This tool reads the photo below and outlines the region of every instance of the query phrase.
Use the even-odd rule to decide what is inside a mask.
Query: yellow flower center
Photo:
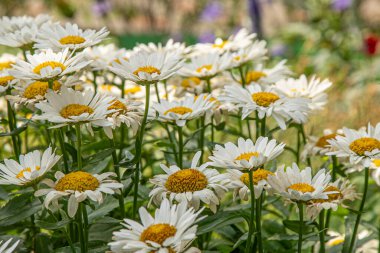
[[[343,198],[343,194],[341,192],[337,187],[333,186],[330,185],[324,189],[324,192],[338,192],[336,193],[328,194],[328,199],[319,199],[313,200],[314,203],[318,203],[331,202]]]
[[[226,40],[221,41],[220,43],[216,43],[211,46],[214,48],[224,48],[224,46],[230,41]]]
[[[171,112],[174,113],[182,115],[184,115],[184,114],[193,112],[193,110],[191,108],[180,106],[176,107],[171,108],[163,113],[165,114],[163,115],[166,115]]]
[[[67,118],[71,117],[72,116],[78,116],[84,113],[92,114],[95,111],[90,107],[85,105],[77,104],[70,104],[61,109],[60,113],[62,117]]]
[[[344,238],[342,237],[338,237],[338,238],[330,240],[331,241],[327,242],[327,245],[331,247],[339,245],[343,243],[344,242]]]
[[[112,88],[115,87],[111,84],[104,84],[102,85],[101,86],[100,84],[99,89],[103,91],[108,91],[108,92],[112,91]]]
[[[241,154],[234,159],[237,160],[245,160],[249,161],[251,157],[258,157],[259,155],[259,153],[257,152],[247,152],[249,153],[245,153]]]
[[[184,169],[176,172],[170,175],[167,180],[165,184],[165,187],[170,191],[176,193],[193,192],[202,190],[207,187],[208,183],[207,177],[201,172],[195,169]]]
[[[263,72],[259,71],[249,71],[246,75],[246,83],[256,82],[260,80],[262,77],[266,77],[268,75]]]
[[[274,175],[274,173],[270,171],[263,169],[258,169],[251,174],[253,174],[252,179],[253,177],[253,182],[256,186],[261,180],[266,180],[269,175]],[[244,173],[240,178],[240,179],[245,185],[249,186],[249,173]]]
[[[12,65],[16,62],[8,61],[6,62],[0,62],[0,70],[8,69],[12,68]]]
[[[31,83],[24,91],[23,96],[28,99],[32,99],[36,97],[36,96],[40,96],[44,97],[48,90],[49,86],[48,82],[34,81],[36,82]],[[58,91],[60,89],[61,85],[58,81],[54,81],[53,84],[53,89],[54,91]]]
[[[195,77],[188,77],[190,78],[183,79],[181,83],[181,86],[185,88],[191,88],[196,85],[198,85],[202,82],[201,81],[199,78]]]
[[[138,76],[140,72],[144,72],[151,75],[155,73],[159,75],[161,74],[161,71],[155,67],[151,66],[142,66],[144,67],[139,67],[138,69],[133,72],[133,74]]]
[[[86,39],[80,36],[70,35],[68,36],[66,36],[60,39],[59,41],[62,45],[66,45],[71,44],[75,45],[84,43],[86,40]]]
[[[253,94],[252,93],[252,98],[256,104],[260,106],[267,107],[279,99],[281,98],[277,95],[273,93],[269,92],[258,92]]]
[[[363,155],[364,155],[366,151],[370,152],[376,149],[380,149],[380,141],[374,138],[368,137],[362,137],[364,138],[360,138],[352,142],[349,146],[350,149],[357,154],[362,156]]]
[[[373,160],[373,163],[376,167],[380,167],[380,159],[377,159]]]
[[[158,224],[155,224],[151,225],[142,232],[140,236],[140,241],[147,242],[147,241],[151,241],[162,245],[166,239],[172,237],[176,234],[177,230],[174,226],[168,224],[162,223]]]
[[[206,64],[208,65],[204,65],[198,68],[197,68],[196,72],[200,73],[204,70],[210,71],[211,70],[213,66],[210,64]]]
[[[124,103],[123,103],[119,100],[114,100],[110,103],[113,103],[106,109],[111,110],[118,110],[116,111],[123,114],[127,112],[127,108]]]
[[[22,169],[16,176],[17,179],[23,178],[24,177],[24,173],[27,172],[31,172],[31,168],[27,167],[29,168]],[[40,170],[40,166],[36,166],[35,170],[36,169],[38,171]]]
[[[36,66],[33,70],[33,72],[37,74],[41,74],[41,70],[47,67],[51,67],[53,69],[58,68],[62,69],[61,70],[62,73],[66,68],[66,66],[59,62],[53,61],[46,61],[48,62],[44,62]]]
[[[125,94],[135,94],[141,91],[141,87],[139,85],[135,85],[137,86],[134,86],[130,88],[125,88],[124,90]]]
[[[69,190],[83,192],[87,190],[89,190],[93,191],[97,189],[100,183],[99,183],[98,179],[89,173],[81,171],[76,171],[68,174],[67,174],[58,181],[55,187],[56,191],[64,191]]]
[[[290,189],[304,193],[310,192],[314,192],[315,190],[315,189],[312,185],[305,183],[295,183],[297,184],[293,184],[288,187],[288,189]]]
[[[7,82],[14,80],[14,77],[12,76],[2,76],[4,77],[0,77],[0,86],[5,86],[9,83]]]
[[[330,145],[328,142],[328,140],[335,139],[338,134],[334,133],[333,134],[329,134],[321,137],[319,138],[316,144],[316,146],[321,148],[325,148]]]

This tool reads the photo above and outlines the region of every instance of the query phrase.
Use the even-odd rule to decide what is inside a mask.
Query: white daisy
[[[267,84],[273,84],[278,81],[289,76],[292,72],[289,69],[285,64],[287,60],[283,60],[277,64],[272,68],[265,68],[263,64],[258,64],[254,69],[247,72],[245,80],[247,85],[248,84],[252,83]]]
[[[308,141],[304,148],[304,149],[301,154],[301,156],[304,160],[308,157],[312,157],[317,155],[324,156],[329,152],[333,150],[328,140],[333,139],[338,135],[343,135],[343,131],[340,129],[335,132],[329,129],[325,129],[322,136],[320,137],[312,136],[308,136]]]
[[[79,71],[90,63],[89,61],[84,61],[84,57],[83,53],[78,53],[74,56],[70,55],[68,48],[61,52],[55,53],[50,49],[45,50],[47,51],[32,55],[27,53],[27,61],[17,60],[15,65],[13,65],[13,70],[9,71],[17,78],[22,79],[29,79],[41,81],[57,80],[61,78],[66,75],[74,73]]]
[[[256,41],[246,47],[242,48],[235,52],[229,53],[229,62],[230,60],[229,68],[233,68],[240,67],[248,63],[253,61],[255,62],[259,62],[263,60],[264,59],[267,52],[266,46],[266,42],[264,41]]]
[[[3,241],[0,241],[0,252],[3,253],[13,253],[20,241],[21,240],[18,240],[12,244],[11,245],[12,238],[10,238],[10,239],[3,243]],[[8,247],[9,246],[11,247]]]
[[[204,90],[205,81],[197,77],[182,77],[176,76],[168,80],[168,86],[169,84],[173,90],[174,88],[175,96],[178,97],[182,97],[188,93],[196,95],[201,94]]]
[[[102,45],[94,46],[90,48],[86,48],[84,52],[85,53],[87,58],[92,61],[89,66],[95,71],[103,71],[108,70],[108,69],[112,64],[112,62],[117,61],[118,58],[123,57],[127,60],[130,53],[126,51],[126,50],[122,48],[122,49],[117,48],[114,44],[109,44],[107,45]]]
[[[281,80],[275,83],[275,88],[279,90],[283,93],[290,97],[295,97],[293,98],[302,97],[311,99],[310,106],[311,110],[322,110],[327,102],[327,97],[326,90],[331,87],[332,83],[327,79],[322,80],[314,76],[309,80],[307,78],[304,74],[300,78],[296,79],[290,78]]]
[[[47,101],[41,101],[34,106],[42,111],[42,115],[36,115],[32,118],[39,120],[45,120],[57,124],[55,127],[61,127],[66,125],[79,123],[87,125],[91,132],[91,125],[103,127],[110,126],[113,124],[105,118],[110,114],[116,112],[116,110],[109,110],[110,103],[115,98],[95,93],[92,91],[88,90],[84,92],[74,91],[74,90],[63,87],[59,95],[52,91],[50,89],[46,95]]]
[[[157,204],[167,197],[171,200],[175,200],[178,202],[187,202],[189,206],[193,206],[198,211],[201,201],[208,205],[211,210],[215,213],[218,205],[220,204],[220,200],[224,195],[227,190],[225,186],[226,180],[225,175],[219,173],[217,170],[208,168],[209,162],[198,166],[198,164],[201,154],[199,150],[193,157],[190,168],[180,168],[175,165],[168,167],[163,164],[160,165],[162,169],[167,173],[165,174],[156,175],[149,181],[154,185],[154,189],[150,193],[151,201]]]
[[[249,183],[250,185],[249,178],[249,173],[244,173],[238,170],[234,169],[227,169],[227,178],[229,179],[229,183],[227,185],[228,188],[233,190],[233,199],[235,200],[238,195],[241,200],[248,201],[250,194]],[[267,182],[267,177],[270,175],[274,175],[274,173],[268,170],[263,169],[259,169],[252,172],[253,175],[254,193],[256,200],[260,197],[264,189],[267,191],[271,190],[269,185]]]
[[[34,184],[41,180],[44,175],[51,170],[53,166],[57,163],[61,156],[56,155],[51,147],[50,147],[42,153],[38,150],[28,153],[24,155],[20,155],[19,159],[20,163],[14,160],[5,159],[4,164],[0,164],[0,185],[29,185]]]
[[[313,178],[312,174],[311,169],[312,168],[308,167],[301,171],[298,167],[296,163],[292,163],[292,167],[287,167],[286,172],[284,169],[285,166],[280,167],[275,173],[275,175],[268,175],[267,181],[274,191],[286,199],[292,202],[306,202],[311,200],[322,199],[328,199],[328,194],[337,192],[331,191],[324,192],[330,182],[331,176],[322,169],[321,168]]]
[[[290,119],[297,123],[305,123],[308,118],[310,100],[305,98],[288,98],[276,91],[271,87],[264,89],[258,84],[247,85],[245,89],[237,85],[230,85],[225,87],[225,94],[218,99],[223,102],[231,103],[242,109],[242,120],[248,116],[253,112],[257,112],[260,119],[267,117],[273,117],[282,129],[286,129],[286,121]]]
[[[21,28],[18,30],[0,35],[0,45],[8,46],[9,47],[20,48],[26,51],[30,51],[32,49],[40,30],[40,28],[36,25],[32,25],[30,26],[25,26]]]
[[[34,26],[41,27],[43,24],[51,22],[51,17],[48,15],[42,14],[35,17],[27,16],[17,16],[9,17],[5,16],[0,19],[0,34],[2,34],[12,32],[19,30],[20,30],[25,27],[29,27]]]
[[[339,206],[347,207],[344,202],[347,201],[353,201],[361,196],[355,191],[355,186],[351,184],[348,180],[342,179],[341,178],[331,183],[324,189],[324,192],[336,192],[329,194],[327,199],[313,199],[307,203],[306,212],[311,219],[315,219],[317,217],[321,210],[326,209],[331,209],[335,212]]]
[[[74,217],[77,211],[79,203],[85,201],[87,198],[100,204],[103,202],[103,194],[115,194],[119,188],[123,188],[123,185],[114,180],[113,180],[108,177],[115,177],[116,173],[110,172],[104,173],[99,175],[97,174],[92,175],[92,174],[82,171],[76,171],[66,174],[66,175],[59,171],[55,173],[56,182],[50,179],[44,179],[41,183],[50,187],[51,188],[40,189],[35,192],[35,196],[38,197],[46,195],[44,202],[44,206],[48,209],[51,203],[53,206],[58,207],[58,200],[61,198],[68,198],[68,213],[69,217]]]
[[[118,60],[113,62],[110,70],[121,77],[134,82],[138,84],[149,84],[154,83],[165,80],[175,74],[182,66],[183,60],[179,54],[173,53],[156,52],[150,53],[143,51],[139,51],[132,54],[128,59],[124,59],[123,57],[119,57]]]
[[[174,42],[174,40],[173,39],[169,39],[165,45],[160,44],[162,43],[155,44],[151,42],[147,44],[139,44],[132,50],[136,51],[140,51],[141,50],[150,53],[157,52],[157,51],[169,53],[167,52],[173,52],[180,55],[184,55],[188,53],[190,49],[186,47],[185,43],[179,42]]]
[[[177,101],[173,101],[163,100],[159,103],[154,103],[152,106],[153,110],[158,114],[158,120],[164,122],[175,122],[179,126],[184,126],[188,120],[200,117],[213,107],[213,102],[209,100],[209,96],[203,94],[197,97],[193,96],[184,97],[184,99]]]
[[[12,88],[14,84],[16,84],[18,80],[11,74],[9,70],[2,70],[4,71],[0,71],[0,93],[2,93]]]
[[[336,138],[328,140],[334,150],[334,151],[326,153],[328,155],[335,155],[338,157],[348,157],[351,164],[359,164],[359,163],[365,167],[369,167],[371,164],[371,160],[380,158],[380,122],[374,127],[369,123],[367,129],[354,130],[354,129],[343,128],[343,136],[336,136]]]
[[[93,46],[100,43],[110,32],[104,27],[98,31],[90,29],[83,30],[79,28],[77,24],[66,23],[65,26],[58,24],[48,24],[42,26],[37,38],[34,47],[38,49],[51,49],[54,51],[60,51],[67,48],[71,50],[82,50],[88,47]]]
[[[179,72],[180,75],[188,77],[196,77],[202,79],[210,79],[218,74],[222,72],[229,66],[228,57],[230,56],[226,55],[220,56],[218,53],[214,52],[212,53],[207,53],[195,56],[190,59],[190,62],[186,62],[183,67]]]
[[[134,252],[147,253],[153,252],[160,253],[181,253],[186,252],[190,253],[201,252],[194,248],[187,250],[190,246],[192,242],[196,237],[197,225],[194,224],[202,219],[198,217],[201,211],[196,212],[193,208],[187,209],[186,203],[175,204],[171,205],[168,199],[164,199],[161,204],[160,208],[156,209],[154,218],[153,218],[143,206],[139,210],[141,224],[126,218],[122,224],[125,228],[113,233],[113,242],[109,243],[112,252],[119,253],[130,253]]]
[[[9,70],[13,67],[11,66],[16,63],[16,60],[20,58],[20,56],[12,55],[14,54],[9,54],[5,53],[0,56],[0,71]]]
[[[260,136],[255,143],[249,139],[245,140],[239,137],[237,146],[230,142],[226,143],[224,146],[216,145],[213,151],[213,155],[208,158],[212,161],[210,164],[216,167],[233,169],[242,170],[253,170],[257,169],[261,167],[266,163],[276,158],[283,152],[285,144],[283,143],[277,144],[277,141],[273,139],[269,141],[268,137],[264,137]]]
[[[370,169],[373,169],[372,176],[377,185],[379,185],[380,187],[380,159],[373,159],[371,165],[370,164]]]

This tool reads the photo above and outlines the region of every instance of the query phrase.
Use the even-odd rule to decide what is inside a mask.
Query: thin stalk
[[[261,121],[261,136],[266,136],[266,116],[264,116],[264,117]]]
[[[358,229],[360,222],[362,213],[364,208],[367,193],[368,187],[369,173],[369,169],[367,166],[365,169],[365,176],[364,189],[362,198],[356,220],[352,236],[348,253],[350,253],[354,252],[356,237],[357,231],[358,233]]]
[[[97,91],[97,82],[96,77],[97,79],[97,71],[93,71],[93,84],[95,94]]]
[[[143,143],[143,139],[146,125],[149,107],[150,97],[150,84],[146,84],[145,89],[146,87],[145,102],[145,108],[140,130],[136,141],[136,147],[135,145],[136,153],[136,168],[134,178],[134,186],[133,207],[133,216],[131,217],[135,218],[137,213],[137,202],[138,192],[141,162],[142,149]]]
[[[332,181],[334,182],[336,179],[336,172],[337,174],[338,161],[336,155],[332,156]],[[328,209],[325,224],[325,228],[330,228],[329,227],[329,225],[331,217],[332,210],[330,209]],[[328,231],[328,229],[326,229],[325,232],[326,235]]]
[[[9,101],[7,101],[7,105],[8,121],[10,132],[12,132],[15,130],[15,126],[16,122],[14,120],[15,118],[13,110]],[[12,141],[13,149],[15,155],[15,159],[18,160],[20,155],[20,151],[18,146],[17,137],[14,135],[11,136]]]
[[[53,90],[54,81],[51,79],[49,79],[48,82],[49,89]]]
[[[303,145],[305,146],[307,142],[305,133],[304,126],[303,124],[300,124],[300,133],[302,137]],[[310,157],[307,157],[307,163],[309,167],[312,167],[311,161]]]
[[[252,236],[255,230],[254,224],[255,206],[254,208],[255,200],[254,190],[253,177],[253,171],[251,170],[248,171],[249,175],[249,182],[250,190],[251,204],[251,208],[249,224],[249,229],[246,246],[245,253],[247,253],[251,252]]]
[[[319,252],[321,253],[325,253],[325,232],[323,231],[325,227],[324,228],[325,220],[325,210],[322,209],[322,210],[319,215],[319,230],[320,248]]]
[[[299,211],[299,218],[300,222],[299,227],[299,231],[298,248],[298,253],[302,253],[302,248],[303,232],[303,204],[301,203],[297,203],[297,204]]]
[[[64,137],[63,130],[64,129],[60,128],[58,134],[58,138],[61,150],[63,157],[63,159],[65,171],[66,175],[69,172],[68,159],[65,146],[64,145]]]
[[[154,84],[155,88],[155,91],[158,103],[161,103],[161,99],[160,99],[158,87],[158,83],[156,83]]]
[[[117,156],[116,151],[116,147],[114,139],[110,140],[110,141],[113,148],[112,155],[113,163],[115,172],[117,176],[117,181],[120,183],[122,183],[120,171],[120,168],[118,164]],[[121,191],[119,195],[118,196],[120,212],[121,212],[121,217],[124,218],[125,216],[125,207],[123,193],[123,188],[121,188],[120,191]]]
[[[208,78],[206,79],[207,87],[207,92],[211,94],[211,83],[210,78]]]
[[[298,128],[297,135],[297,142],[296,157],[296,163],[299,164],[300,156],[301,140],[301,135],[299,130]]]
[[[199,148],[201,151],[201,153],[200,162],[203,163],[204,147],[203,148],[204,144],[205,130],[205,116],[202,116],[201,119],[201,130],[200,135]]]
[[[82,205],[80,202],[76,216],[77,224],[78,225],[79,239],[81,251],[81,253],[85,253],[86,252],[86,248],[85,239],[83,223],[82,218]]]
[[[178,164],[180,169],[183,169],[183,148],[184,150],[183,143],[183,130],[181,126],[179,126],[177,127],[178,133],[178,145],[179,143],[178,147],[179,151],[178,149],[179,159],[179,164]]]
[[[77,158],[78,170],[81,170],[83,166],[82,163],[81,149],[81,145],[82,145],[80,124],[76,124],[75,126],[77,141]]]
[[[263,253],[263,247],[261,229],[261,214],[262,204],[262,200],[263,192],[262,194],[256,201],[256,221],[257,239],[258,249],[259,253]]]
[[[257,140],[260,134],[260,121],[258,117],[258,112],[256,112],[255,125],[256,134],[255,132],[256,141]]]
[[[246,121],[248,133],[249,138],[252,139],[252,136],[250,126],[249,118],[247,118]]]
[[[121,127],[120,145],[119,158],[119,162],[122,158],[123,150],[125,146],[124,143],[125,139],[126,129],[125,124],[122,124]],[[121,84],[121,96],[123,100],[125,97],[125,80],[123,80]],[[128,131],[127,133],[127,140],[128,138]],[[115,136],[116,138],[116,135]]]
[[[88,220],[88,216],[86,207],[84,203],[80,203],[81,206],[82,204],[82,213],[84,225],[83,227],[84,229],[84,235],[85,247],[86,253],[88,250],[89,233],[88,231],[89,225]]]

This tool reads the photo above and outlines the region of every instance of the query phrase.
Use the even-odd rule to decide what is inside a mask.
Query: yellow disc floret
[[[191,108],[180,106],[176,107],[171,108],[163,113],[165,114],[163,115],[166,115],[171,112],[174,113],[182,115],[184,115],[184,114],[193,112],[193,110]]]
[[[208,65],[204,65],[198,68],[197,68],[196,72],[200,73],[205,70],[210,71],[212,69],[212,65],[210,64],[206,64]]]
[[[269,106],[280,98],[279,96],[273,93],[269,92],[258,92],[253,94],[252,93],[252,98],[255,103],[260,106],[267,107]]]
[[[26,168],[21,170],[16,176],[17,179],[22,178],[24,177],[24,173],[27,172],[31,173],[29,172],[31,172],[31,168],[29,167]],[[36,166],[35,170],[38,171],[40,170],[40,166]]]
[[[165,184],[165,187],[170,191],[176,193],[193,192],[202,190],[207,187],[208,183],[207,177],[201,172],[195,169],[184,169],[176,172],[170,175],[167,180]]]
[[[0,86],[6,86],[8,83],[9,82],[15,79],[14,78],[13,76],[3,76],[1,77],[0,78]]]
[[[253,177],[253,182],[256,186],[261,180],[265,180],[267,179],[269,175],[274,175],[274,173],[270,171],[263,169],[258,169],[251,174],[253,174],[252,179]],[[245,185],[249,186],[249,173],[244,173],[240,178],[240,179]]]
[[[249,152],[241,154],[234,159],[236,160],[245,160],[249,161],[251,157],[258,157],[259,155],[259,153],[257,152]]]
[[[329,146],[327,145],[331,145],[328,142],[328,140],[335,139],[338,134],[334,133],[332,134],[330,134],[320,137],[316,143],[316,146],[321,148],[325,148]]]
[[[61,109],[60,114],[62,117],[67,118],[71,117],[72,116],[78,116],[85,113],[91,114],[95,111],[90,107],[85,105],[77,104],[70,104]]]
[[[87,190],[89,190],[93,191],[97,189],[100,183],[99,183],[98,179],[89,173],[81,171],[76,171],[68,174],[67,174],[58,181],[55,187],[56,191],[64,191],[69,190],[83,192]]]
[[[161,71],[155,67],[151,66],[142,66],[144,67],[139,67],[138,69],[133,72],[133,74],[138,76],[140,72],[143,72],[151,75],[155,73],[156,74],[160,75],[161,73]]]
[[[36,66],[33,70],[33,72],[37,74],[41,74],[41,70],[47,67],[51,67],[53,69],[58,68],[62,69],[61,70],[62,73],[66,68],[66,66],[59,62],[53,61],[46,61],[48,62],[44,62]]]
[[[263,72],[259,71],[249,71],[246,75],[246,83],[256,82],[260,80],[262,78],[267,76],[268,75]]]
[[[8,62],[0,62],[0,71],[5,69],[9,69],[13,67],[11,66],[16,62],[10,61],[6,61]]]
[[[70,36],[66,36],[60,39],[59,42],[63,45],[68,45],[70,44],[75,45],[84,43],[86,40],[86,39],[80,36],[72,35],[68,35]]]
[[[147,242],[147,241],[151,241],[162,245],[165,241],[168,238],[172,237],[176,234],[177,230],[174,226],[168,224],[162,223],[158,224],[155,224],[151,225],[142,232],[140,236],[140,241]]]
[[[112,101],[110,106],[106,109],[111,110],[115,110],[119,113],[123,114],[127,112],[127,108],[124,103],[122,103],[119,99],[118,101],[117,99]]]
[[[376,149],[380,149],[380,141],[374,138],[368,137],[362,137],[364,138],[360,138],[352,142],[349,146],[350,149],[357,154],[362,156],[363,154],[364,156],[365,152],[370,152]]]
[[[125,94],[136,94],[136,93],[141,91],[141,87],[138,85],[134,86],[133,87],[124,89]]]
[[[182,80],[181,85],[184,88],[191,88],[200,84],[201,82],[201,80],[199,78],[195,77],[188,77],[190,78],[186,78]]]
[[[32,99],[38,96],[44,97],[48,90],[49,86],[48,82],[34,81],[36,82],[31,83],[24,91],[23,95],[25,98]],[[53,84],[53,89],[54,91],[58,91],[60,89],[61,85],[58,81],[54,81]]]
[[[332,193],[327,195],[328,197],[328,199],[318,199],[311,201],[314,203],[332,202],[335,201],[339,200],[343,198],[343,194],[341,192],[337,187],[330,185],[324,189],[324,192],[335,192],[337,193]]]
[[[314,192],[315,190],[315,189],[312,185],[305,183],[295,183],[297,184],[293,184],[288,187],[288,189],[290,189],[304,193],[310,192]]]

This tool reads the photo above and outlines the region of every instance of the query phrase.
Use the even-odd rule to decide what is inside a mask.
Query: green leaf
[[[65,220],[64,220],[52,223],[51,222],[47,222],[42,220],[36,220],[35,222],[36,226],[37,226],[44,229],[51,230],[59,229],[64,227],[71,222],[69,221],[71,220],[67,219]]]
[[[296,220],[283,220],[283,223],[286,228],[294,232],[299,233],[300,229],[300,221]],[[314,226],[318,227],[316,222],[305,221],[303,222],[302,231],[303,233],[307,233],[311,231],[313,227]]]
[[[52,242],[50,238],[47,234],[41,233],[40,233],[35,236],[35,251],[36,253],[43,252],[53,252],[53,247]]]
[[[103,204],[97,207],[95,211],[91,212],[88,216],[88,219],[90,223],[97,219],[98,218],[103,217],[107,214],[111,212],[113,210],[118,207],[118,201],[115,199],[111,197],[110,197],[106,199],[106,200]]]
[[[28,124],[27,123],[21,126],[22,127],[17,128],[10,132],[2,133],[0,133],[0,137],[11,136],[17,135],[21,133],[27,129]]]
[[[219,228],[244,221],[244,217],[247,215],[246,211],[242,210],[237,210],[235,211],[221,211],[213,215],[207,217],[203,220],[199,222],[199,224],[197,234],[200,235],[205,233],[214,231]]]

